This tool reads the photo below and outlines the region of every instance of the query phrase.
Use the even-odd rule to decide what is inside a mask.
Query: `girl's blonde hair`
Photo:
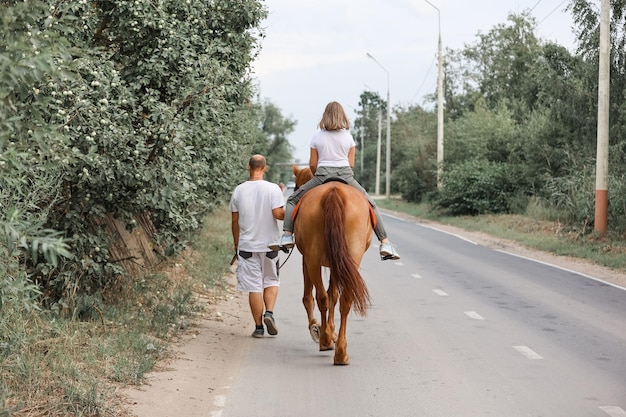
[[[350,129],[350,122],[341,104],[335,101],[333,101],[327,104],[321,119],[318,126],[321,130],[326,130],[331,131],[345,129]]]

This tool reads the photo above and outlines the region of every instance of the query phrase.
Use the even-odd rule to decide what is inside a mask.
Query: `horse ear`
[[[299,171],[298,168],[298,166],[294,164],[293,166],[292,164],[292,170],[295,176],[296,175],[297,175]]]

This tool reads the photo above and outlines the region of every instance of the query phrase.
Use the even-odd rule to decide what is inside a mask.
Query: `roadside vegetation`
[[[532,205],[524,214],[492,214],[457,216],[451,215],[426,203],[417,204],[398,199],[383,199],[376,202],[380,207],[417,217],[460,228],[464,230],[482,232],[500,238],[516,242],[526,247],[558,255],[567,256],[586,260],[595,264],[626,273],[626,237],[619,233],[610,233],[604,236],[600,236],[595,233],[582,233],[556,219],[553,213]]]
[[[20,309],[10,306],[3,308],[0,318],[0,331],[2,338],[0,345],[0,416],[114,416],[127,415],[126,405],[119,391],[119,387],[142,384],[146,375],[157,363],[171,357],[170,345],[203,314],[205,303],[199,301],[200,295],[211,302],[222,296],[232,251],[232,239],[230,233],[230,212],[222,206],[206,218],[202,230],[189,248],[140,279],[123,277],[101,294],[108,301],[90,317],[63,316],[50,312]]]

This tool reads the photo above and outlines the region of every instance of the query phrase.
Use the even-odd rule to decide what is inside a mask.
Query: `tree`
[[[501,102],[506,101],[516,120],[521,120],[528,115],[528,110],[533,108],[536,100],[536,87],[529,75],[541,53],[540,42],[535,35],[536,23],[529,13],[508,15],[508,24],[499,24],[485,34],[478,33],[478,42],[467,46],[460,52],[451,52],[448,56],[446,80],[446,96],[447,110],[456,116],[463,115],[464,109],[471,110],[478,99],[483,99],[488,108],[493,108]]]
[[[394,109],[395,119],[392,126],[392,154],[393,168],[391,185],[393,193],[400,193],[406,201],[420,202],[427,193],[435,189],[437,185],[436,171],[437,167],[436,154],[436,140],[437,118],[434,112],[425,110],[419,106],[411,106],[406,108],[398,107]]]
[[[258,27],[266,11],[258,1],[248,0],[185,1],[165,0],[158,2],[143,0],[51,2],[34,0],[0,2],[0,18],[4,27],[0,35],[0,124],[0,154],[3,183],[1,209],[5,214],[19,207],[25,192],[31,193],[26,213],[46,219],[40,227],[63,232],[63,236],[70,240],[74,258],[55,267],[31,258],[26,262],[30,274],[44,287],[52,303],[78,291],[96,291],[122,271],[122,260],[111,257],[111,240],[104,227],[107,221],[117,221],[131,230],[147,224],[162,254],[174,253],[200,225],[204,213],[226,200],[239,177],[242,156],[250,153],[259,118],[251,103],[253,91],[249,72],[261,32]],[[8,193],[26,183],[30,187],[15,198]]]
[[[362,186],[371,193],[375,192],[377,157],[377,144],[379,131],[379,117],[383,117],[380,127],[384,132],[385,127],[384,114],[386,114],[386,102],[377,93],[369,91],[365,91],[360,96],[358,115],[353,124],[353,135],[357,143],[357,154],[355,164],[355,176]],[[381,159],[384,160],[384,150],[381,148]],[[363,156],[363,165],[361,165],[361,152]],[[363,146],[361,146],[361,137],[363,137]],[[381,133],[383,137],[385,133]]]
[[[253,152],[262,154],[266,156],[267,162],[269,168],[266,175],[267,180],[278,183],[282,182],[285,183],[289,181],[293,175],[291,167],[288,163],[293,160],[293,155],[294,147],[289,143],[288,138],[289,134],[293,132],[296,122],[288,117],[283,116],[280,109],[274,104],[270,100],[266,99],[260,106],[260,125],[258,131],[259,134],[253,148]]]

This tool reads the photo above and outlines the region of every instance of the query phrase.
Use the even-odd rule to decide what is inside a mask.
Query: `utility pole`
[[[597,149],[596,166],[595,216],[594,227],[596,232],[602,235],[606,234],[608,223],[608,162],[609,128],[609,110],[610,100],[609,96],[610,84],[610,0],[601,0],[600,30],[599,70],[598,93]]]
[[[380,180],[381,158],[381,129],[382,117],[381,112],[379,107],[378,112],[378,126],[377,145],[376,168],[375,192],[376,195],[380,195]]]
[[[441,25],[440,10],[428,0],[425,0],[428,4],[437,10],[438,14],[438,75],[437,86],[438,94],[437,117],[437,188],[442,188],[443,184],[444,143],[444,129],[443,96],[443,54],[441,34]]]
[[[386,191],[385,195],[388,200],[390,197],[390,191],[391,169],[391,156],[390,123],[390,117],[391,107],[390,96],[389,75],[387,78],[387,115],[386,138]]]
[[[365,118],[362,117],[361,131],[360,138],[361,149],[360,156],[360,168],[361,178],[362,178],[364,170],[364,138],[365,122]],[[367,114],[366,110],[364,114]]]

